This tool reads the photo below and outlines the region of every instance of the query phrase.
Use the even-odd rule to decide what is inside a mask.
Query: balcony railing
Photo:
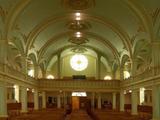
[[[106,81],[102,80],[59,80],[61,79],[57,80],[53,79],[55,80],[40,79],[42,80],[39,80],[39,85],[40,89],[45,90],[80,90],[84,91],[82,90],[89,91],[108,91],[106,90],[113,91],[111,90],[115,91],[118,91],[120,86],[120,80],[110,80]]]
[[[121,83],[121,87],[128,87],[137,85],[137,87],[141,86],[145,87],[143,86],[149,86],[153,85],[153,81],[155,83],[157,83],[158,78],[160,78],[160,67],[153,67],[149,69],[147,69],[143,72],[127,79],[123,80]]]
[[[143,86],[146,85],[159,84],[160,84],[160,67],[156,67],[145,70],[144,72],[128,79],[121,82],[118,80],[105,81],[103,80],[70,80],[72,79],[66,80],[46,80],[48,79],[37,80],[17,70],[16,70],[9,66],[0,63],[0,75],[3,76],[4,74],[5,78],[5,81],[11,83],[16,84],[16,83],[20,84],[24,84],[29,85],[33,87],[34,86],[38,87],[39,84],[40,89],[46,89],[50,90],[57,89],[57,90],[62,89],[71,89],[75,90],[79,89],[98,90],[117,90],[121,87],[125,88],[133,86],[138,86],[138,87],[143,84]]]
[[[19,83],[20,84],[24,84],[33,86],[37,86],[38,85],[38,81],[31,77],[25,74],[24,74],[21,72],[17,70],[16,70],[13,68],[7,65],[3,64],[0,63],[0,75],[5,75],[6,77],[5,76],[5,81],[11,83],[15,84]]]

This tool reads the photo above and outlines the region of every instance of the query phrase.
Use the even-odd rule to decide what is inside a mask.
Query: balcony
[[[68,80],[58,79],[50,80],[46,79],[42,79],[40,80],[39,81],[39,86],[40,90],[45,90],[50,91],[55,90],[60,91],[58,90],[71,91],[93,91],[97,92],[99,91],[103,92],[104,90],[104,92],[111,91],[109,92],[114,91],[119,91],[120,85],[120,80],[107,80],[109,81],[101,80]]]
[[[134,89],[142,87],[152,87],[150,86],[160,84],[160,67],[153,67],[149,69],[148,69],[141,73],[136,75],[133,77],[131,77],[122,81],[120,86],[123,88],[128,89],[132,89],[130,88]]]

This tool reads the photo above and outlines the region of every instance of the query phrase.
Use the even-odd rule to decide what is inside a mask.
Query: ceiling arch
[[[149,35],[150,37],[150,41],[153,41],[154,39],[153,29],[152,20],[151,16],[148,14],[147,13],[143,7],[141,7],[138,3],[137,5],[135,1],[125,0],[123,0],[126,5],[127,3],[127,5],[135,14],[140,21],[143,26],[145,30]]]
[[[116,48],[111,44],[109,40],[106,40],[106,38],[104,38],[94,33],[86,32],[85,33],[85,34],[90,36],[94,38],[98,41],[104,44],[105,44],[105,46],[109,48],[112,52],[114,56],[118,61],[119,59],[119,54]],[[67,33],[62,33],[53,37],[49,40],[47,42],[40,50],[39,53],[39,57],[43,56],[44,52],[45,54],[46,49],[48,49],[50,45],[51,45],[63,36],[69,35],[67,34],[70,32],[65,32]]]
[[[29,4],[32,0],[20,0],[20,2],[13,7],[14,8],[9,11],[5,26],[5,39],[8,40],[9,38],[9,31],[10,33],[15,24],[17,19],[19,16],[23,11]]]
[[[143,0],[136,1],[124,0],[120,2],[115,0],[109,1],[103,0],[100,2],[97,0],[95,6],[81,12],[84,17],[84,21],[91,21],[92,24],[96,26],[96,27],[90,29],[86,34],[92,39],[96,41],[95,43],[100,43],[102,47],[104,44],[108,50],[109,49],[112,51],[113,55],[121,61],[122,53],[124,50],[130,58],[133,58],[134,49],[135,44],[141,39],[137,38],[143,35],[147,38],[146,40],[151,42],[155,40],[159,39],[160,34],[159,19],[159,15],[156,20],[156,25],[154,25],[153,17],[154,17],[152,12],[156,12],[153,10],[157,9],[159,1],[157,0],[153,0],[153,6],[149,4],[150,2]],[[48,7],[52,0],[45,0],[47,1],[39,0],[33,0],[35,1],[29,0],[5,0],[7,1],[2,0],[2,8],[8,12],[5,22],[3,27],[5,31],[1,36],[5,36],[1,39],[9,40],[12,38],[13,33],[17,37],[19,37],[21,33],[26,35],[26,41],[24,40],[24,49],[25,47],[24,53],[30,54],[32,50],[35,50],[39,56],[43,56],[43,54],[46,49],[42,50],[43,48],[48,47],[49,42],[46,41],[50,39],[56,39],[52,41],[60,41],[61,37],[57,36],[66,32],[70,30],[66,28],[63,32],[61,28],[60,28],[57,33],[53,33],[55,34],[45,38],[41,38],[45,32],[43,31],[48,31],[49,27],[61,24],[73,19],[72,15],[76,12],[72,10],[68,10],[64,8],[59,4],[59,0],[54,0],[52,3],[56,3],[50,6],[54,8],[49,10],[48,15],[45,15],[39,16],[35,14],[44,8],[48,9]],[[31,12],[29,11],[33,10],[33,15],[35,19],[33,23],[31,18],[29,21],[24,18],[28,18],[30,14],[25,14]],[[117,10],[124,9],[121,11],[116,11],[117,13],[113,11],[109,11],[108,7],[114,7],[112,10],[118,6],[119,5]],[[124,45],[123,49],[120,44],[116,46],[113,41],[121,41],[122,45]],[[110,31],[113,33],[114,39],[110,39],[113,37],[108,37],[107,32],[109,35]],[[44,39],[46,40],[40,45],[36,44],[37,43]],[[63,9],[62,12],[60,9],[56,11],[56,5]],[[22,29],[16,30],[17,24],[21,26]],[[43,8],[34,7],[37,3]],[[20,43],[23,38],[21,36],[18,42]],[[142,31],[137,30],[138,27],[141,27]],[[39,47],[32,48],[35,44]],[[106,32],[100,34],[101,30]],[[47,3],[47,6],[43,5],[43,3]],[[95,29],[99,27],[100,31]],[[133,41],[131,39],[137,36]],[[6,4],[8,4],[6,8],[10,9],[5,9]],[[132,22],[128,20],[134,19]],[[11,42],[15,43],[15,41],[11,40]],[[120,45],[120,49],[116,48]],[[127,13],[122,15],[122,12]],[[126,26],[130,23],[131,26]],[[29,26],[27,29],[25,25]],[[150,7],[154,7],[151,10]],[[36,13],[34,11],[36,8]],[[117,17],[116,15],[120,13]],[[129,22],[125,23],[127,20]],[[25,29],[27,31],[22,31]],[[112,17],[112,13],[114,14]],[[116,37],[114,36],[116,33]],[[92,42],[93,48],[94,46]],[[59,47],[63,47],[63,45]],[[53,51],[57,49],[53,49]],[[102,8],[99,7],[102,6]],[[136,27],[130,27],[134,26]],[[68,37],[68,35],[65,36]]]
[[[75,46],[73,45],[69,45],[65,46],[52,53],[52,55],[50,55],[46,61],[48,62],[45,62],[49,64],[50,60],[55,56],[60,53],[61,53],[66,50],[71,48]],[[94,46],[83,45],[85,48],[90,49],[96,52],[97,53],[101,54],[107,61],[110,60],[106,57],[108,56],[99,50],[93,47]]]

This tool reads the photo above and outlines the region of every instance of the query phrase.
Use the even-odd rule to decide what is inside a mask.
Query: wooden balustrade
[[[97,90],[96,91],[100,90],[107,91],[107,90],[114,91],[119,91],[120,83],[120,81],[118,80],[112,80],[108,81],[102,80],[67,80],[67,83],[66,80],[53,80],[41,79],[43,80],[39,80],[39,88],[42,90],[80,90],[93,91]]]

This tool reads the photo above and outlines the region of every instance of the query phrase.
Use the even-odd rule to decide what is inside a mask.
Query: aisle
[[[86,111],[82,110],[77,110],[79,111],[73,111],[69,116],[68,114],[65,120],[92,120],[89,115],[88,115]]]

